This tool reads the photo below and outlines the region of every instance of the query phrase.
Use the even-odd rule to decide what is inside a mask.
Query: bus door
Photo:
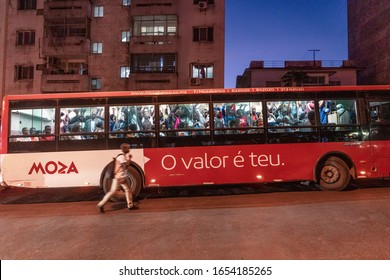
[[[375,102],[370,102],[370,108],[371,124],[370,128],[371,140],[373,141],[371,145],[371,155],[374,162],[376,162],[376,166],[377,170],[371,170],[373,171],[377,171],[380,176],[386,177],[390,177],[390,111],[390,101],[377,101]]]

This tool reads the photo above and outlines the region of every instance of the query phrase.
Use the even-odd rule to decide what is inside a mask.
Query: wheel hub
[[[338,169],[333,166],[327,166],[325,167],[324,167],[321,173],[321,179],[327,183],[332,183],[336,182],[339,178],[340,177],[340,173],[339,173]]]

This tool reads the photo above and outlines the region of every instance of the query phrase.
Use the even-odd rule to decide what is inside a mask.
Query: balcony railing
[[[327,68],[350,67],[354,67],[356,66],[354,62],[349,60],[323,60],[309,61],[311,60],[303,61],[281,61],[276,60],[272,61],[252,61],[250,65],[251,68],[276,68],[299,67],[313,67],[314,65],[317,67]]]
[[[42,76],[41,91],[49,93],[50,92],[82,92],[90,90],[89,77],[88,75],[72,74],[45,74],[45,72]]]

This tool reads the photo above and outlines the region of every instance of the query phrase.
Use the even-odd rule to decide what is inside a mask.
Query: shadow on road
[[[254,184],[232,185],[218,185],[195,187],[154,188],[147,189],[141,193],[139,200],[150,198],[179,197],[193,197],[231,195],[253,194],[281,192],[303,192],[320,191],[313,183],[286,183]],[[0,193],[0,204],[23,204],[65,202],[88,201],[98,201],[103,197],[104,193],[100,188],[94,187],[61,188],[34,189],[13,187],[4,189]],[[363,188],[377,187],[390,187],[390,181],[378,180],[372,181],[355,183],[342,191],[352,191]]]

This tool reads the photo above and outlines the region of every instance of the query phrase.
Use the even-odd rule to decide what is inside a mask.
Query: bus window
[[[372,140],[390,140],[390,101],[382,101],[380,102],[370,102],[371,127],[371,134]]]
[[[322,140],[320,141],[327,142],[335,142],[339,141],[346,142],[353,141],[357,140],[361,138],[358,125],[357,113],[357,107],[356,100],[319,100],[318,103],[321,128]]]
[[[154,147],[156,138],[156,126],[155,106],[150,104],[143,104],[141,105],[132,105],[110,106],[109,109],[110,114],[109,117],[109,147],[117,147],[123,142],[127,143],[133,148],[141,148]]]
[[[305,123],[307,119],[307,115],[308,111],[303,111],[301,107],[306,107],[309,103],[309,101],[273,101],[267,102],[268,116],[267,121],[269,127],[283,127],[296,126],[300,123]],[[287,131],[285,130],[277,130],[280,131]]]
[[[182,146],[195,146],[204,145],[210,141],[209,137],[210,135],[209,116],[208,118],[209,110],[209,103],[177,103],[175,104],[161,104],[159,107],[159,119],[160,121],[159,126],[160,130],[159,139],[159,146],[167,147]]]
[[[370,102],[370,109],[371,121],[373,122],[390,124],[390,102]]]
[[[104,107],[78,107],[76,108],[61,108],[60,111],[60,140],[74,140],[97,139],[103,137],[104,129]]]
[[[288,101],[271,101],[267,102],[267,111],[268,139],[269,143],[289,143],[312,142],[318,142],[317,131],[317,117],[316,117],[314,101],[310,100],[292,100]]]
[[[42,140],[54,140],[54,135],[52,134],[52,130],[54,133],[54,128],[55,108],[45,108],[43,109],[39,108],[37,109],[31,109],[11,110],[10,121],[10,129],[9,131],[10,135],[9,142],[34,142]]]
[[[207,129],[209,125],[208,120],[209,105],[206,103],[193,103],[189,104],[166,104],[160,105],[159,109],[160,117],[160,131],[164,133],[167,131],[167,136],[172,135],[180,136],[184,136],[201,135],[205,133],[204,129]],[[175,131],[173,135],[170,131]]]
[[[263,127],[263,120],[262,107],[261,102],[246,102],[238,101],[240,102],[224,103],[214,103],[214,110],[213,108],[214,115],[213,119],[214,123],[214,135],[227,134],[232,134],[255,133],[259,132],[255,128]]]
[[[155,120],[154,105],[147,104],[149,105],[137,105],[115,106],[110,106],[110,115],[109,126],[110,138],[126,138],[147,137],[154,136],[155,124]]]
[[[329,125],[333,126],[344,125],[357,125],[356,110],[356,100],[320,100],[318,103],[320,116],[320,120],[322,125]]]

